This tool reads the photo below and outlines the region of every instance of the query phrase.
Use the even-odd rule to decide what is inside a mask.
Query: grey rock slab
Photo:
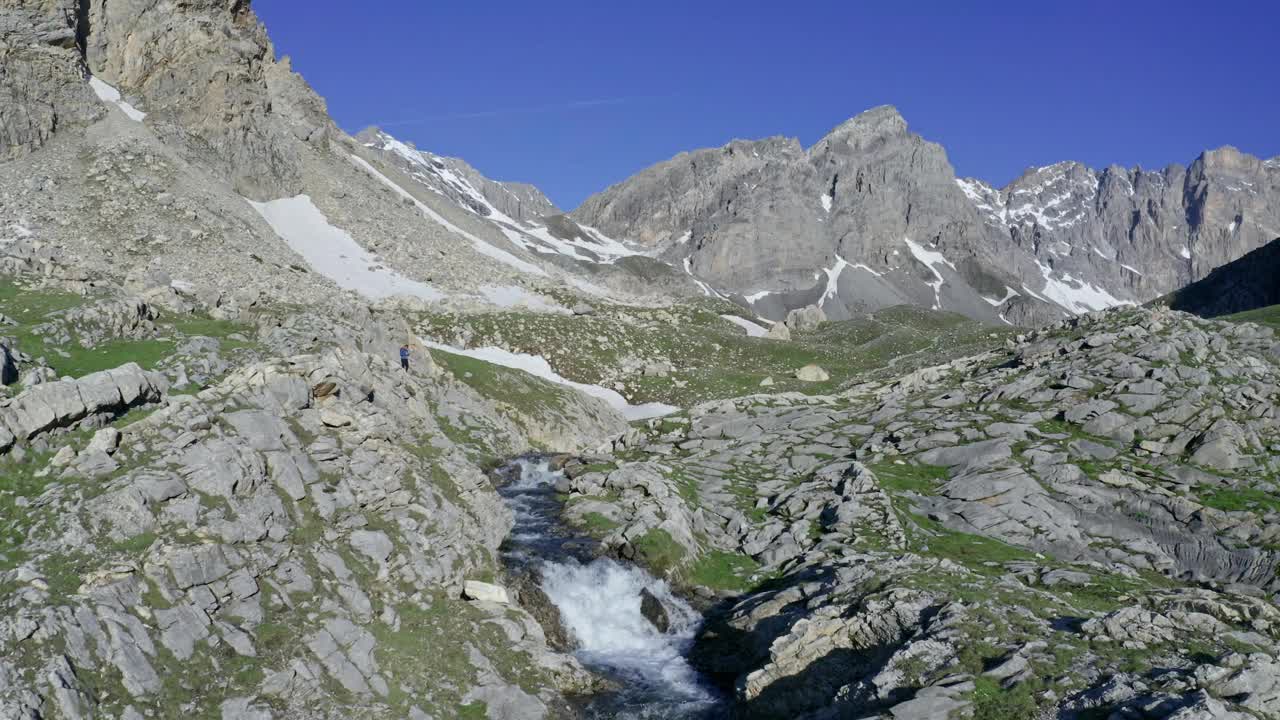
[[[920,461],[928,464],[949,467],[963,466],[973,468],[984,468],[993,466],[1004,460],[1012,457],[1012,449],[1010,443],[1003,439],[994,439],[961,446],[938,448],[921,453],[917,456]]]
[[[369,558],[380,565],[385,563],[394,550],[394,545],[389,537],[382,531],[357,530],[352,532],[350,539],[353,549]]]
[[[168,559],[168,563],[175,582],[180,589],[186,589],[198,585],[206,585],[222,578],[232,571],[221,548],[216,545],[203,545],[195,547],[182,547],[171,553]]]

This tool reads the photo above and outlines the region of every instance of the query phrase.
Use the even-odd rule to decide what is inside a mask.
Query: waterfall
[[[560,612],[562,622],[575,643],[575,654],[585,666],[618,682],[620,689],[588,707],[589,717],[614,718],[717,718],[723,702],[685,658],[701,622],[700,614],[672,592],[667,583],[638,568],[612,559],[573,553],[574,541],[559,521],[560,504],[553,487],[564,475],[550,469],[545,461],[523,459],[515,462],[520,474],[499,490],[515,515],[515,526],[503,552],[508,564],[538,568],[542,589]],[[670,621],[666,632],[661,632],[641,612],[643,590],[660,601]]]

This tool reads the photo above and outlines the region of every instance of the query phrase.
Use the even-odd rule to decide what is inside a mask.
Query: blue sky
[[[916,132],[943,145],[958,173],[1003,185],[1029,167],[1073,158],[1098,168],[1113,163],[1151,167],[1190,162],[1201,150],[1228,144],[1263,157],[1280,156],[1280,60],[1274,43],[1280,5],[1263,2],[1128,2],[773,2],[698,0],[621,3],[578,0],[450,2],[439,0],[256,0],[254,7],[269,29],[279,55],[292,55],[295,68],[327,99],[332,116],[349,132],[375,124],[432,152],[463,157],[492,178],[537,183],[561,208],[572,209],[587,196],[684,150],[721,145],[733,138],[797,136],[807,147],[848,117],[879,104],[895,104]]]

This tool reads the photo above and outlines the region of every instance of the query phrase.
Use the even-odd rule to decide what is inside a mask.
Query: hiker
[[[408,371],[409,367],[410,349],[408,345],[402,345],[399,351],[401,365],[403,370]]]

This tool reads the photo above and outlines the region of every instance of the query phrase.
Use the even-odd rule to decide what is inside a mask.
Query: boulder
[[[643,368],[642,375],[646,377],[667,377],[673,369],[670,363],[652,363],[647,365]]]
[[[476,580],[469,580],[464,583],[463,594],[464,598],[476,601],[503,604],[509,604],[510,600],[506,589],[500,586]]]
[[[775,340],[788,341],[791,339],[791,332],[784,322],[775,322],[767,332],[764,337]]]
[[[816,305],[811,305],[802,308],[789,311],[784,325],[792,332],[808,332],[813,330],[823,323],[827,321],[827,317],[822,308]]]
[[[667,633],[670,628],[670,618],[664,604],[647,588],[643,588],[640,593],[641,600],[640,611],[643,617],[647,620],[661,633]]]
[[[830,379],[829,374],[822,368],[814,364],[810,364],[798,369],[795,373],[795,377],[801,381],[810,382],[823,382]]]
[[[350,426],[353,422],[352,418],[344,414],[328,410],[323,410],[320,414],[320,420],[323,425],[332,428],[340,428]]]
[[[119,430],[113,427],[109,427],[98,430],[87,445],[86,452],[100,452],[109,455],[114,454],[120,445],[121,439],[121,434]]]

